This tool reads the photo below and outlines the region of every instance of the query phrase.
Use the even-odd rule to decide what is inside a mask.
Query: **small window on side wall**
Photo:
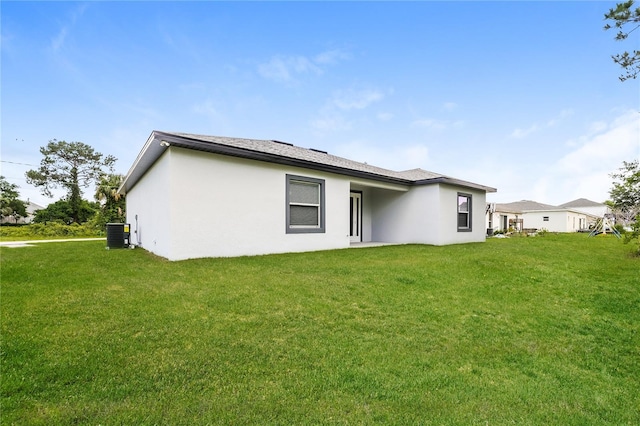
[[[286,233],[325,233],[325,197],[324,180],[300,176],[290,175],[286,175]]]
[[[549,216],[543,216],[543,221],[549,221]]]
[[[470,194],[458,193],[457,198],[457,228],[458,232],[468,232],[472,231],[472,197]]]

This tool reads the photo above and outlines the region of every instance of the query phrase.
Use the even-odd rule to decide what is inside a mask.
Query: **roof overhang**
[[[445,176],[430,179],[426,179],[413,182],[413,185],[445,184],[479,190],[489,193],[493,193],[498,192],[496,188],[486,186],[458,179]]]
[[[412,180],[380,175],[373,173],[283,156],[275,154],[230,146],[183,136],[178,136],[168,133],[157,131],[153,131],[125,177],[124,181],[117,192],[125,195],[142,177],[169,147],[175,147],[272,163],[304,168],[354,177],[356,178],[407,186],[441,184],[447,184],[489,192],[497,192],[494,188],[444,176],[435,178],[416,181]]]

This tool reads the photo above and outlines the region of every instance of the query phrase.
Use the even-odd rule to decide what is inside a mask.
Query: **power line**
[[[15,162],[4,160],[0,160],[0,162],[12,164],[28,166],[37,167],[36,165],[24,163]]]

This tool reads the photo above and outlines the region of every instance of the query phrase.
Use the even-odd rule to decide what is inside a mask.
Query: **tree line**
[[[60,141],[53,139],[46,146],[39,148],[43,157],[38,168],[26,172],[26,182],[39,188],[42,194],[49,197],[53,197],[53,188],[64,188],[67,194],[61,199],[36,212],[33,221],[37,223],[60,222],[67,224],[75,223],[82,224],[92,220],[99,229],[111,222],[123,222],[125,218],[125,198],[116,192],[123,180],[123,175],[114,173],[115,157],[97,152],[90,146],[84,143]],[[2,218],[11,217],[17,222],[19,218],[27,216],[25,203],[19,199],[18,186],[8,182],[0,175],[1,204],[0,211]],[[96,189],[93,202],[82,199],[82,189],[94,184]]]

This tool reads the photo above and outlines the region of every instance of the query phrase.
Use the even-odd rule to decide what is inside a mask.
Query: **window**
[[[457,228],[459,232],[467,232],[472,230],[472,213],[471,209],[472,205],[472,196],[469,194],[458,193],[457,200]]]
[[[543,216],[543,221],[547,221],[548,223],[549,219],[549,216]]]
[[[325,202],[324,185],[324,180],[292,175],[286,175],[286,233],[325,233],[324,207]]]

